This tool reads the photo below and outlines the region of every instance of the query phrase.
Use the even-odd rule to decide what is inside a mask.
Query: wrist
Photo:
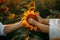
[[[51,20],[47,19],[43,19],[43,23],[49,25],[49,21]]]
[[[44,19],[42,19],[41,18],[40,23],[44,23]]]

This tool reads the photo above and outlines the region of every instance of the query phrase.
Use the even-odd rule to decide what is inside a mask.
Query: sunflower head
[[[38,14],[33,11],[26,11],[28,12],[24,13],[23,22],[22,20],[23,23],[28,29],[36,31],[37,29],[38,28],[34,25],[31,25],[28,21],[29,18],[33,18],[33,19],[37,20],[36,14],[37,15]]]

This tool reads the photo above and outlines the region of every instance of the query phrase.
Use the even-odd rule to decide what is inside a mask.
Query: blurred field
[[[28,11],[28,9],[32,7],[34,5],[31,3],[36,3],[34,4],[35,10],[33,11],[38,12],[39,12],[39,13],[42,18],[47,18],[45,19],[49,18],[47,19],[54,18],[60,18],[60,0],[0,0],[0,22],[2,22],[4,24],[11,24],[17,22],[19,22],[22,18],[24,13]],[[36,31],[32,30],[32,31],[26,28],[22,28],[12,33],[7,35],[7,36],[2,39],[4,40],[11,40],[13,38],[15,40],[41,40],[39,39],[44,40],[49,40],[49,35],[41,32],[40,31]],[[31,6],[31,4],[32,4],[32,5]],[[5,38],[6,39],[4,39],[4,38]]]

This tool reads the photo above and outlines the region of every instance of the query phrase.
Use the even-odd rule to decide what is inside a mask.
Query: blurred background
[[[23,15],[27,10],[28,12],[29,7],[30,9],[33,4],[36,4],[34,5],[35,9],[34,11],[39,12],[40,16],[43,18],[49,19],[52,18],[60,18],[60,0],[0,0],[0,22],[2,22],[4,24],[11,24],[17,22],[19,22],[23,16]],[[44,40],[49,40],[49,35],[41,32],[40,31],[36,31],[36,32],[32,30],[32,31],[28,29],[24,28],[22,28],[12,33],[7,35],[7,36],[3,38],[1,36],[2,40],[41,40],[39,39]]]

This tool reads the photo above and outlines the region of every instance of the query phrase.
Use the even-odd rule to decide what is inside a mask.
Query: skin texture
[[[10,33],[22,27],[23,25],[21,21],[13,24],[11,24],[5,25],[4,32],[6,34]]]
[[[44,19],[39,16],[39,14],[36,15],[36,16],[38,20],[38,22],[42,23],[43,24],[49,25],[49,23],[50,19]]]
[[[49,26],[47,25],[42,24],[31,18],[30,17],[29,22],[30,24],[35,25],[43,32],[45,33],[49,33]]]
[[[50,19],[44,19],[42,18],[38,15],[36,15],[38,20],[39,21],[37,21],[32,18],[31,18],[28,20],[30,24],[35,25],[39,28],[41,32],[48,33],[49,33],[49,23]],[[53,37],[52,40],[60,40],[60,38],[57,38]]]
[[[50,19],[42,19],[39,15],[35,15],[37,16],[37,20],[39,21],[34,20],[36,19],[30,18],[29,17],[28,22],[33,25],[36,25],[41,31],[45,33],[49,33],[49,23]],[[6,34],[10,33],[22,27],[23,25],[23,23],[21,21],[13,24],[11,24],[5,25],[4,32]],[[52,40],[60,40],[60,38],[57,38],[53,37]]]

